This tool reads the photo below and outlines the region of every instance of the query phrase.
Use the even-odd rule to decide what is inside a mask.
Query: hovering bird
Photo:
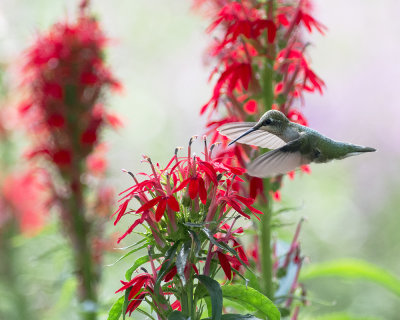
[[[336,159],[341,159],[366,152],[372,152],[377,151],[373,148],[360,146],[332,140],[316,131],[305,126],[290,121],[282,112],[275,110],[269,110],[262,116],[258,122],[235,122],[225,124],[218,128],[219,133],[231,139],[230,145],[238,141],[245,144],[267,148],[272,150],[258,157],[247,166],[247,171],[249,175],[256,177],[264,178],[286,173],[293,170],[302,165],[308,164],[312,162],[323,163]]]

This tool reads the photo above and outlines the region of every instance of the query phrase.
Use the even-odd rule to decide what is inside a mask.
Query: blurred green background
[[[375,147],[378,152],[327,164],[311,166],[312,175],[298,174],[294,181],[284,180],[281,202],[276,207],[296,206],[300,209],[285,214],[284,220],[293,224],[278,231],[280,237],[290,240],[296,222],[303,216],[308,218],[301,233],[302,250],[311,263],[348,257],[363,259],[382,267],[400,276],[400,176],[398,172],[400,156],[400,110],[399,106],[400,50],[399,36],[400,32],[400,2],[396,0],[366,0],[362,1],[326,0],[315,2],[315,17],[329,27],[326,36],[315,34],[308,36],[311,43],[308,52],[313,68],[326,83],[327,87],[323,96],[316,94],[306,96],[305,105],[302,109],[309,121],[310,126],[335,139]],[[125,87],[123,94],[107,97],[108,105],[122,117],[125,126],[117,132],[106,132],[104,139],[109,145],[109,182],[119,191],[131,185],[130,177],[120,171],[122,167],[135,172],[148,170],[140,161],[144,154],[165,165],[177,146],[186,146],[190,136],[204,133],[205,118],[199,118],[199,108],[210,98],[212,87],[207,81],[212,65],[204,52],[212,38],[204,32],[209,22],[191,10],[191,1],[177,0],[121,0],[117,1],[93,0],[92,11],[98,16],[112,43],[107,53],[108,62]],[[74,281],[71,277],[70,253],[55,221],[35,238],[16,238],[14,244],[18,257],[19,285],[24,288],[33,311],[31,319],[75,319]],[[18,65],[22,50],[34,40],[36,34],[64,17],[74,18],[78,0],[0,0],[0,61],[11,65],[6,74],[8,82],[15,83],[16,77],[13,65]],[[307,282],[308,293],[315,300],[310,307],[303,309],[301,314],[320,314],[337,311],[347,311],[354,314],[375,316],[382,319],[399,319],[400,300],[375,284],[333,279],[320,279]],[[113,266],[104,268],[104,279],[100,300],[104,302],[104,312],[116,297],[114,293],[130,262],[123,261]],[[110,264],[120,256],[121,252],[107,254],[105,264]],[[111,234],[116,231],[110,220],[107,232]],[[5,294],[8,289],[2,284],[0,293]],[[0,298],[0,309],[8,307]],[[12,95],[16,88],[11,88]]]

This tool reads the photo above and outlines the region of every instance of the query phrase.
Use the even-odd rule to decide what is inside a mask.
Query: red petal
[[[192,264],[192,267],[196,274],[199,274],[199,272],[195,264]]]
[[[188,190],[190,198],[193,199],[197,196],[199,187],[199,184],[197,178],[192,178],[189,184],[189,186]]]
[[[161,200],[162,196],[157,196],[159,197],[154,198],[141,206],[136,212],[139,213],[146,211],[155,206]]]
[[[222,252],[218,251],[217,254],[218,254],[218,258],[220,262],[222,268],[227,278],[230,280],[232,279],[232,276],[231,267],[227,258]]]
[[[171,308],[174,310],[182,311],[181,310],[181,304],[177,299],[175,302],[171,304]]]
[[[165,282],[168,282],[173,279],[173,278],[177,273],[177,269],[175,265],[167,274],[164,279]]]
[[[130,201],[130,199],[129,199],[124,202],[124,203],[120,205],[118,209],[113,215],[114,215],[118,212],[119,212],[117,217],[115,221],[114,220],[114,224],[115,226],[122,217],[126,211],[128,205]]]
[[[206,204],[207,200],[207,189],[206,191],[204,180],[201,178],[200,177],[198,181],[199,185],[199,196],[203,204]]]
[[[128,282],[126,282],[120,281],[125,285],[123,286],[114,293],[116,293],[120,292],[124,290],[125,290],[133,285],[139,281],[140,282],[144,279],[145,279],[150,276],[149,275],[145,273],[144,274],[140,274],[130,281]],[[142,285],[144,283],[143,281]]]
[[[136,226],[143,223],[147,215],[145,214],[143,214],[140,218],[135,221],[128,229],[117,241],[117,243],[118,243],[128,235],[134,230]]]
[[[237,203],[233,201],[230,201],[228,204],[235,210],[242,215],[247,218],[250,219],[250,216],[243,212],[243,211]]]
[[[247,101],[245,105],[244,106],[244,110],[249,114],[254,114],[256,113],[258,108],[257,106],[257,102],[255,100],[251,99],[252,100]]]
[[[172,195],[168,197],[167,200],[168,205],[172,210],[176,212],[180,211],[180,209],[178,201],[177,202],[176,198]]]
[[[140,305],[143,300],[145,296],[144,292],[143,294],[141,294],[137,297],[131,302],[129,304],[127,308],[126,313],[128,313],[129,312],[130,314]]]
[[[264,190],[263,185],[263,180],[259,178],[255,177],[251,177],[250,182],[250,196],[253,200],[254,199],[256,198],[258,194],[263,194]]]
[[[204,161],[200,161],[199,164],[200,167],[215,184],[219,183],[218,182],[217,179],[217,175],[215,170],[213,166],[209,163]]]
[[[155,218],[157,222],[160,221],[164,214],[167,204],[167,199],[163,198],[159,201],[155,215]]]
[[[172,189],[172,193],[175,193],[181,190],[189,183],[191,179],[190,178],[185,180],[178,186],[178,187],[173,190]]]
[[[234,246],[234,248],[237,252],[240,258],[244,263],[248,264],[248,260],[246,255],[244,251],[242,246],[235,240],[233,240]]]

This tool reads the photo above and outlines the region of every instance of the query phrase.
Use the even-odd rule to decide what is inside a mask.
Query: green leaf
[[[214,320],[219,320],[221,319],[222,311],[222,307],[223,303],[221,287],[219,283],[215,280],[207,276],[203,275],[198,275],[196,276],[195,276],[206,288],[209,294],[211,299],[212,311],[212,315],[211,319]]]
[[[311,316],[305,317],[305,319],[303,320],[378,320],[381,318],[371,317],[361,316],[357,316],[345,313],[328,313],[330,314],[326,314],[317,316]]]
[[[272,301],[255,289],[248,287],[244,285],[227,285],[222,287],[223,298],[231,300],[237,302],[242,305],[246,306],[247,310],[252,312],[256,312],[264,317],[268,317],[269,320],[280,320],[280,314],[278,308],[274,305]]]
[[[146,241],[147,241],[147,239],[145,238],[143,239],[142,239],[135,243],[125,247],[118,247],[114,249],[122,250],[126,250],[138,245]],[[147,244],[148,246],[148,243],[146,242]]]
[[[261,283],[262,283],[259,277],[252,272],[250,272],[247,270],[246,269],[244,276],[247,280],[248,278],[248,286],[249,286],[259,291],[261,291]]]
[[[354,279],[360,279],[370,281],[382,286],[396,295],[400,298],[400,279],[384,269],[364,261],[352,259],[343,259],[319,264],[315,264],[302,269],[300,277],[301,280],[306,280],[321,277],[338,277]]]
[[[107,320],[118,320],[120,317],[122,313],[122,309],[123,307],[125,296],[121,296],[113,305],[109,311]]]
[[[185,320],[187,319],[183,314],[182,312],[178,311],[174,311],[170,313],[167,318],[169,320]]]
[[[180,278],[182,282],[183,286],[185,286],[186,282],[184,272],[187,262],[191,247],[191,241],[188,241],[183,244],[176,258],[176,261],[177,273]]]
[[[198,236],[194,231],[189,229],[188,231],[190,234],[195,244],[195,256],[198,257],[201,249],[201,243]]]
[[[187,222],[182,224],[189,227],[200,228],[204,227],[206,223],[193,223]]]
[[[108,265],[105,266],[108,267],[109,267],[114,265],[123,259],[136,252],[144,248],[148,245],[146,242],[145,244],[139,247],[132,250],[124,255],[118,259],[113,263]]]
[[[126,271],[125,276],[126,280],[130,281],[132,276],[132,273],[138,268],[142,265],[150,260],[150,256],[148,255],[144,256],[143,256],[137,259],[136,260],[134,264]],[[155,259],[158,258],[162,256],[161,254],[156,254],[152,256],[154,260]]]
[[[244,315],[238,314],[224,314],[223,316],[222,314],[221,320],[240,320],[244,319],[253,320],[257,320],[259,319],[254,316],[249,314]],[[210,318],[206,318],[202,320],[208,320],[212,318]]]

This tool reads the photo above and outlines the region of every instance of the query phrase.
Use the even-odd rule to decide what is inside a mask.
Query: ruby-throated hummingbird
[[[305,126],[290,121],[282,112],[275,110],[270,110],[262,116],[258,122],[235,122],[225,124],[218,128],[219,133],[233,140],[228,144],[230,145],[239,140],[245,144],[262,147],[275,150],[266,153],[258,157],[247,166],[247,171],[249,175],[257,177],[268,177],[289,172],[302,165],[308,164],[312,162],[323,163],[336,159],[341,159],[366,152],[372,152],[377,151],[373,148],[360,146],[342,142],[338,142],[328,138],[316,131]]]

